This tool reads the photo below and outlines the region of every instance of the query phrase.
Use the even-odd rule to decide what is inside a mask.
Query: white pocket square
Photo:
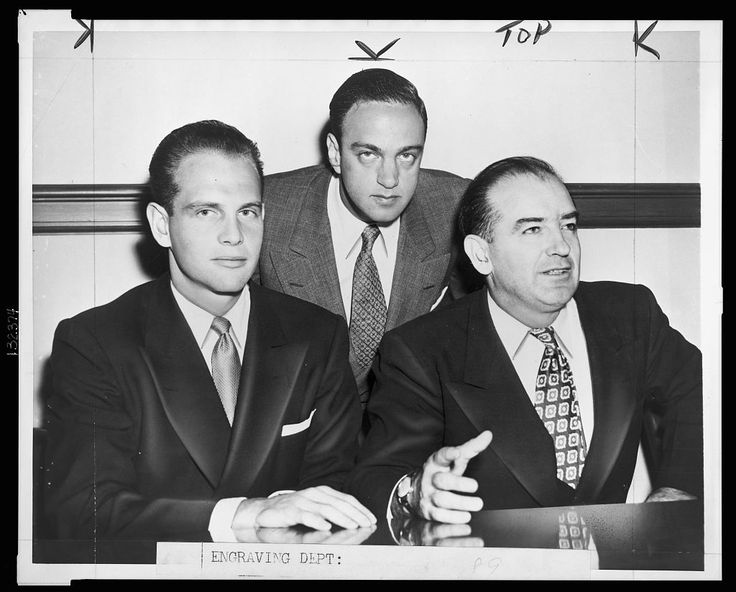
[[[315,408],[310,414],[308,418],[301,422],[294,424],[286,424],[282,426],[281,436],[283,437],[295,434],[305,430],[310,426],[312,418],[316,410]]]

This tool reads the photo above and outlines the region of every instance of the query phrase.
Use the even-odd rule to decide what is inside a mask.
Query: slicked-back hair
[[[458,209],[457,221],[460,234],[463,238],[470,234],[478,235],[491,243],[493,226],[498,219],[500,214],[493,206],[493,201],[489,195],[493,187],[503,180],[524,175],[533,175],[541,179],[555,179],[564,185],[563,180],[550,164],[540,159],[529,156],[516,156],[500,160],[490,165],[480,172],[471,182],[463,196]]]
[[[185,125],[172,131],[161,141],[154,153],[149,166],[149,184],[152,200],[165,208],[169,215],[173,215],[173,201],[180,189],[176,184],[175,175],[181,162],[185,157],[200,152],[214,151],[225,155],[249,159],[256,167],[262,187],[263,183],[263,166],[257,145],[236,128],[217,120],[205,120]]]
[[[417,110],[424,124],[425,136],[427,128],[427,114],[425,105],[416,88],[410,81],[390,70],[379,68],[373,68],[354,73],[336,91],[329,105],[330,115],[329,129],[335,136],[340,143],[343,123],[346,115],[354,105],[365,102],[381,102],[413,105]]]

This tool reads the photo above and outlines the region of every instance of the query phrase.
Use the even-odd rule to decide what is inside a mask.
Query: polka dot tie
[[[232,426],[238,393],[241,365],[240,359],[234,343],[229,333],[230,322],[222,317],[215,317],[211,327],[219,336],[212,353],[212,373],[214,382],[229,422]]]
[[[349,328],[351,363],[358,382],[361,395],[361,403],[364,408],[367,401],[367,389],[363,388],[362,383],[370,367],[384,331],[387,313],[387,307],[376,265],[372,253],[373,244],[381,232],[376,225],[367,225],[362,234],[362,247],[355,264],[352,288],[352,302]]]
[[[575,489],[584,466],[587,449],[581,423],[576,391],[570,366],[555,338],[553,328],[533,329],[529,332],[542,342],[545,346],[536,381],[534,400],[535,409],[553,440],[557,467],[557,478]]]

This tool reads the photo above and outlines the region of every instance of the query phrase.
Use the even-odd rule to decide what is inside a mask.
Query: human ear
[[[169,232],[169,216],[165,209],[158,203],[152,202],[147,205],[146,214],[151,231],[154,238],[159,245],[165,248],[171,247],[171,242]]]
[[[327,133],[326,142],[329,162],[336,174],[339,175],[341,171],[340,162],[340,157],[339,142],[333,133]]]
[[[463,246],[466,254],[474,268],[482,275],[486,276],[492,273],[493,269],[488,242],[483,238],[477,235],[470,234],[465,237]]]

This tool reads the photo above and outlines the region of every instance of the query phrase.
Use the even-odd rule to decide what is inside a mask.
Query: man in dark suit
[[[349,324],[351,362],[363,405],[367,400],[371,385],[370,366],[383,332],[429,311],[444,297],[450,283],[450,296],[463,288],[461,275],[453,273],[457,250],[452,242],[456,206],[469,181],[443,171],[420,169],[427,131],[427,110],[413,83],[391,71],[377,68],[361,71],[348,78],[336,92],[330,104],[330,123],[326,143],[331,171],[322,165],[266,176],[264,198],[268,212],[260,261],[260,281],[267,287],[313,302],[345,317]]]
[[[53,390],[47,409],[48,448],[45,479],[48,516],[59,538],[136,538],[232,541],[256,528],[301,525],[328,531],[334,524],[347,528],[370,526],[374,518],[354,498],[339,491],[355,456],[361,414],[349,363],[345,320],[313,305],[248,282],[257,264],[263,229],[262,166],[257,146],[236,129],[217,121],[202,121],[174,130],[159,144],[150,165],[153,200],[146,209],[154,239],[169,252],[169,275],[135,288],[110,303],[61,322],[56,331],[50,364]]]
[[[661,408],[661,460],[652,477],[654,490],[647,500],[689,499],[702,494],[702,354],[671,327],[651,292],[643,286],[611,282],[579,282],[580,248],[577,233],[577,211],[563,182],[548,164],[528,156],[502,160],[483,170],[469,186],[458,211],[465,251],[476,270],[486,278],[486,288],[402,326],[384,337],[375,365],[377,384],[368,407],[372,425],[347,488],[374,512],[411,515],[446,523],[467,523],[473,510],[615,503],[625,502],[635,466],[645,404],[653,400]]]

